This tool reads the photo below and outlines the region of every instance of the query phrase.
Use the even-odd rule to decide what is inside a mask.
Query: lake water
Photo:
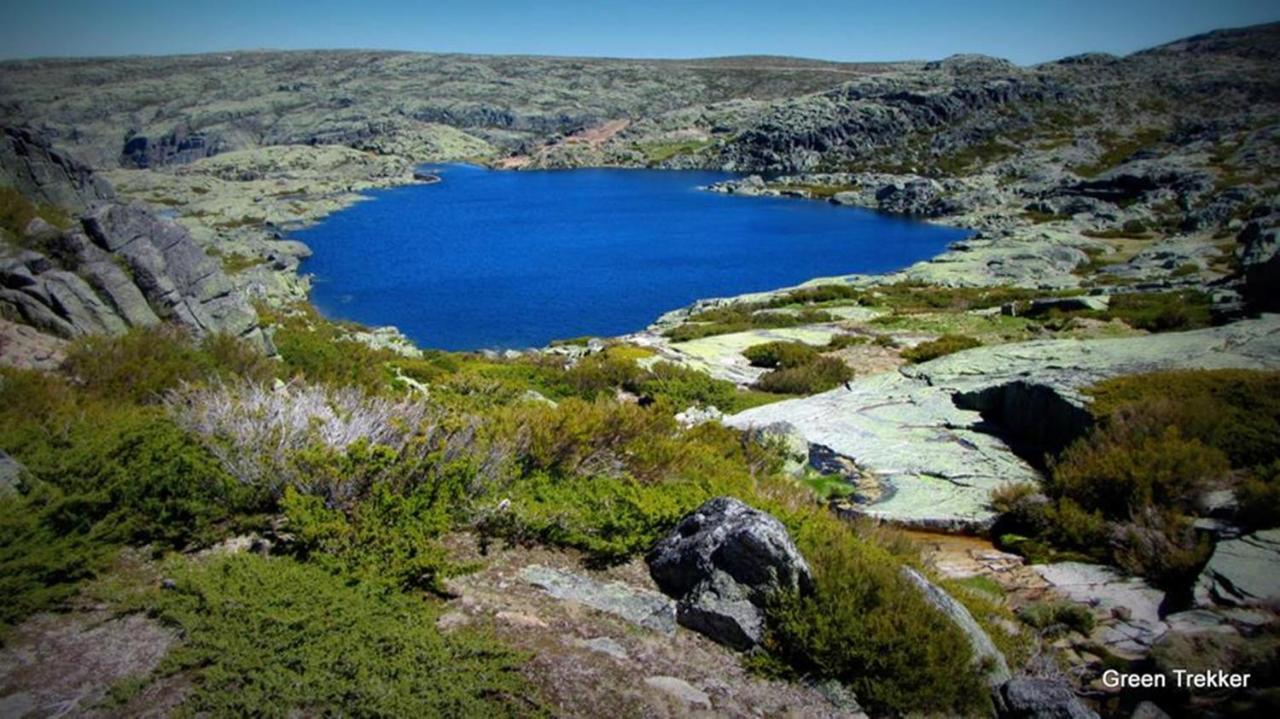
[[[315,250],[302,269],[315,275],[312,301],[326,316],[375,325],[395,325],[421,346],[455,350],[540,347],[552,340],[585,335],[612,336],[642,329],[664,312],[703,298],[779,288],[820,276],[897,269],[936,254],[966,232],[818,202],[781,198],[733,197],[696,189],[731,176],[724,173],[695,171],[599,170],[511,172],[452,165],[434,169],[444,181],[372,192],[370,198],[294,235]]]

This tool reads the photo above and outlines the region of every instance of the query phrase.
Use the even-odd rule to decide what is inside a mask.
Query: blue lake
[[[423,347],[459,350],[542,346],[554,339],[588,335],[610,336],[640,330],[664,312],[703,298],[778,288],[820,276],[894,270],[936,254],[966,232],[813,201],[728,196],[696,189],[732,175],[699,171],[593,170],[508,172],[452,165],[436,168],[443,182],[371,192],[371,198],[294,234],[315,251],[302,270],[315,275],[312,301],[326,316],[375,325],[395,325]]]

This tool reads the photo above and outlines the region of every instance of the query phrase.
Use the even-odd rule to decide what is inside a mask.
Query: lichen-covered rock
[[[39,204],[46,204],[72,211],[84,210],[96,202],[110,200],[115,196],[111,185],[93,172],[91,168],[74,157],[53,148],[47,140],[34,130],[26,127],[7,126],[0,129],[0,185],[13,187]]]
[[[811,591],[813,578],[807,565],[779,520],[730,497],[720,497],[707,502],[682,520],[672,533],[658,543],[646,557],[651,575],[662,591],[677,599],[677,617],[680,624],[735,648],[748,649],[762,641],[764,630],[763,604],[772,591]]]
[[[1221,368],[1280,369],[1280,316],[1266,315],[1259,319],[1203,330],[1118,339],[1038,341],[976,348],[889,373],[857,378],[846,388],[758,407],[724,418],[726,426],[759,429],[784,421],[792,425],[810,445],[820,445],[852,461],[885,490],[857,506],[858,513],[911,526],[952,530],[984,530],[995,516],[987,503],[992,489],[1013,482],[1039,482],[1039,472],[1017,455],[993,428],[1031,443],[1053,446],[1068,442],[1090,425],[1082,389],[1110,377],[1166,369]]]

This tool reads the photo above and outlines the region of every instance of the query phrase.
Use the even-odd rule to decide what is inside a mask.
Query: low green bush
[[[982,343],[977,339],[963,335],[944,335],[937,339],[919,344],[913,347],[902,350],[901,356],[908,361],[914,363],[922,363],[946,355],[980,346]]]
[[[312,382],[340,386],[355,386],[370,392],[381,392],[391,386],[393,374],[387,364],[392,361],[408,363],[403,357],[389,350],[373,348],[361,342],[350,339],[340,326],[325,319],[307,304],[288,311],[275,311],[263,306],[258,307],[259,315],[267,322],[275,325],[273,341],[289,375],[303,377]]]
[[[1130,521],[1119,525],[1118,537],[1114,540],[1113,561],[1130,573],[1145,577],[1155,585],[1170,591],[1184,590],[1195,582],[1213,550],[1212,540],[1195,530],[1193,520],[1179,512],[1152,506],[1135,513]]]
[[[774,341],[748,347],[742,354],[752,366],[771,369],[778,368],[792,368],[810,364],[818,358],[819,354],[818,350],[806,344],[799,342]]]
[[[933,607],[900,574],[901,560],[878,546],[861,540],[839,525],[816,518],[800,527],[796,539],[814,574],[816,590],[810,595],[783,594],[776,597],[769,611],[769,633],[766,645],[773,655],[794,670],[813,677],[836,679],[852,688],[864,708],[876,714],[891,715],[913,714],[966,715],[991,711],[987,692],[975,664],[966,638],[947,617]]]
[[[132,403],[157,402],[164,392],[187,382],[198,382],[216,378],[242,377],[257,381],[273,378],[276,366],[254,347],[230,337],[215,334],[197,342],[182,330],[170,325],[158,325],[150,327],[137,327],[120,336],[92,335],[76,340],[67,351],[65,370],[80,382],[86,390],[105,398]]]
[[[1120,319],[1132,327],[1153,332],[1183,331],[1207,327],[1212,324],[1211,298],[1205,293],[1195,289],[1173,292],[1129,293],[1113,295],[1107,310],[1095,314],[1103,319]]]
[[[839,358],[817,356],[808,363],[796,366],[775,369],[761,376],[754,386],[758,389],[767,392],[784,394],[807,395],[828,391],[852,379],[854,375],[853,370]]]
[[[769,307],[768,303],[747,303],[731,305],[704,311],[690,317],[688,321],[663,333],[674,342],[682,342],[711,336],[741,332],[754,329],[770,329],[799,326],[833,321],[835,317],[824,311],[808,308],[796,312],[764,311]]]
[[[434,486],[420,485],[406,492],[397,491],[385,483],[374,485],[369,494],[348,512],[328,507],[321,497],[301,494],[289,487],[280,503],[290,530],[296,537],[296,549],[303,558],[359,579],[369,585],[387,584],[400,589],[419,588],[444,593],[442,580],[464,569],[450,560],[437,538],[453,526],[454,514],[462,507],[463,489],[469,477],[463,476],[452,482],[437,482]],[[449,489],[439,491],[447,483]]]
[[[1049,602],[1036,602],[1020,607],[1016,614],[1019,620],[1041,632],[1046,636],[1055,636],[1066,631],[1074,631],[1087,636],[1091,633],[1095,625],[1095,618],[1086,606],[1067,601],[1053,601]]]
[[[1083,440],[1072,445],[1053,463],[1048,490],[1051,496],[1070,498],[1086,511],[1098,512],[1113,520],[1127,519],[1134,511],[1150,506],[1186,509],[1190,507],[1199,493],[1228,472],[1229,465],[1224,455],[1196,440],[1184,438],[1177,427],[1151,422],[1147,416],[1126,411]]]
[[[1209,490],[1229,486],[1235,477],[1243,475],[1238,487],[1239,521],[1249,529],[1280,525],[1280,490],[1275,479],[1280,443],[1280,373],[1238,370],[1167,371],[1113,378],[1087,389],[1096,426],[1050,461],[1044,488],[1048,500],[1034,500],[1030,490],[1009,488],[993,494],[992,504],[1001,514],[1001,532],[1022,535],[1016,548],[1002,539],[1002,545],[1042,559],[1069,552],[1118,565],[1171,591],[1184,591],[1194,581],[1212,548],[1192,525],[1199,497]]]
[[[1280,458],[1280,372],[1244,370],[1176,370],[1119,377],[1104,381],[1086,391],[1092,399],[1090,410],[1097,418],[1111,417],[1127,405],[1142,405],[1134,411],[1149,416],[1151,424],[1176,427],[1183,437],[1196,440],[1223,453],[1234,467],[1241,468],[1263,465]]]
[[[833,335],[825,347],[825,351],[833,351],[840,350],[869,343],[871,339],[865,335],[847,334],[841,334],[837,335]]]
[[[444,636],[434,627],[440,611],[416,595],[377,590],[321,568],[284,558],[237,555],[194,564],[176,560],[165,570],[176,588],[152,594],[143,602],[161,621],[182,631],[183,642],[170,651],[154,676],[165,677],[182,673],[195,679],[179,710],[182,715],[289,717],[301,714],[359,716],[523,716],[542,712],[519,670],[525,658],[511,651],[484,632],[463,628]]]

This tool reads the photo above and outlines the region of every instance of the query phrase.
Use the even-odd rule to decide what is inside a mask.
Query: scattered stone
[[[535,616],[517,612],[507,611],[500,611],[495,614],[495,618],[499,623],[516,628],[534,629],[535,628],[548,628],[547,623]]]
[[[973,651],[974,662],[988,667],[986,675],[989,685],[998,686],[1010,680],[1012,676],[1006,659],[987,634],[977,622],[965,606],[911,567],[904,566],[901,571],[902,575],[914,586],[929,603],[943,613],[966,636]]]
[[[557,569],[534,565],[521,568],[519,575],[521,579],[543,589],[550,595],[559,599],[574,601],[620,617],[632,623],[672,636],[676,629],[675,604],[663,595],[615,582],[602,583],[590,578]]]
[[[1273,529],[1218,543],[1212,556],[1199,577],[1195,590],[1195,598],[1198,606],[1207,607],[1217,604],[1233,606],[1265,605],[1280,602],[1280,529]]]
[[[466,613],[458,611],[452,611],[443,614],[436,620],[435,625],[438,630],[446,634],[470,623],[471,619]]]
[[[811,591],[813,578],[807,565],[779,520],[730,497],[720,497],[707,502],[682,520],[672,532],[655,546],[646,557],[651,576],[665,593],[678,599],[677,616],[680,624],[700,632],[721,643],[740,649],[749,649],[762,641],[764,629],[763,607],[767,596],[774,591]]]
[[[707,694],[680,678],[668,676],[652,676],[644,679],[645,684],[656,689],[694,709],[710,710],[712,706],[711,699]]]
[[[574,645],[607,655],[622,661],[629,659],[627,651],[616,641],[609,637],[598,637],[589,639],[575,639],[573,642]]]
[[[1031,566],[1054,590],[1071,600],[1091,607],[1104,618],[1094,629],[1092,638],[1116,653],[1136,657],[1145,655],[1153,644],[1168,630],[1167,624],[1160,618],[1160,607],[1164,600],[1164,593],[1152,587],[1140,578],[1126,576],[1107,566],[1074,562]]]
[[[713,421],[718,421],[724,416],[722,411],[713,406],[707,407],[692,406],[674,416],[680,426],[686,428],[690,428]]]
[[[1069,685],[1061,680],[1025,677],[1011,680],[1000,687],[999,697],[1003,706],[999,714],[1002,719],[1098,719],[1098,715],[1081,703]]]

